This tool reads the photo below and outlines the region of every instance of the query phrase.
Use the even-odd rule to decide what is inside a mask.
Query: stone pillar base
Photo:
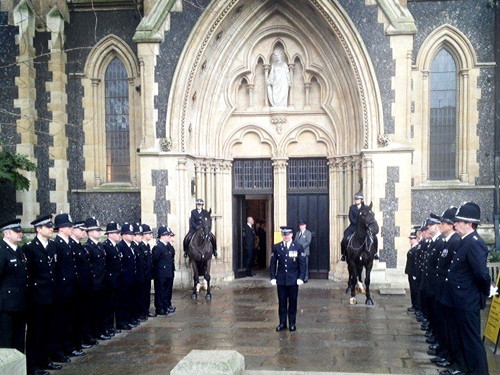
[[[245,368],[245,361],[243,356],[235,350],[193,350],[178,363],[170,373],[172,375],[196,375],[201,374],[224,375],[243,375]]]

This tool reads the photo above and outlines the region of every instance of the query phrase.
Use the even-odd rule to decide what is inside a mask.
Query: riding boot
[[[212,246],[213,250],[213,254],[217,259],[218,254],[217,252],[216,239],[214,234],[212,233],[210,233],[210,239]]]

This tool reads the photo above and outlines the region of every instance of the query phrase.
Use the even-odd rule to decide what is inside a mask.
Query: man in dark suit
[[[299,222],[299,230],[295,236],[295,242],[299,243],[303,248],[306,254],[306,269],[304,283],[308,283],[309,265],[310,246],[312,239],[312,234],[307,228],[307,223],[303,220]]]
[[[175,310],[171,303],[173,282],[175,267],[174,261],[175,257],[175,251],[170,242],[174,235],[170,229],[164,226],[158,227],[158,240],[157,244],[153,249],[153,270],[155,290],[155,307],[157,315],[167,315],[174,312]]]
[[[142,224],[142,232],[143,236],[142,241],[139,245],[144,255],[145,280],[143,288],[141,305],[142,311],[142,315],[146,317],[153,317],[157,315],[150,312],[151,288],[151,282],[153,278],[152,271],[152,253],[151,249],[150,242],[152,238],[152,231],[150,226],[146,224]]]
[[[54,229],[58,231],[54,241],[56,252],[55,256],[56,296],[55,300],[52,327],[53,344],[51,348],[51,358],[56,362],[60,362],[64,363],[69,362],[68,356],[81,356],[86,353],[78,349],[73,345],[74,337],[76,287],[76,267],[73,249],[70,244],[70,237],[72,233],[73,222],[69,214],[65,213],[61,213],[54,218]]]
[[[76,292],[77,296],[75,305],[76,315],[75,326],[76,330],[75,335],[75,343],[85,350],[98,343],[96,339],[92,337],[91,328],[92,330],[92,318],[93,312],[92,310],[94,294],[94,277],[91,260],[89,251],[80,243],[86,236],[86,232],[84,226],[84,221],[74,222],[72,230],[72,234],[70,238],[70,245],[74,253],[77,276],[76,285]]]
[[[418,240],[416,234],[411,233],[409,237],[410,245],[411,246],[407,254],[407,260],[405,270],[405,274],[407,274],[410,287],[411,299],[412,306],[407,310],[410,312],[417,312],[420,308],[420,303],[418,287],[416,280],[415,260],[417,253],[418,244]]]
[[[45,369],[55,370],[62,369],[61,365],[51,362],[49,358],[49,346],[52,335],[51,326],[55,293],[55,245],[51,239],[53,232],[52,214],[38,218],[30,223],[35,227],[36,237],[24,246],[23,251],[27,259],[28,267],[28,304],[27,325],[26,346],[27,366],[28,374],[39,375],[50,375]]]
[[[133,317],[133,310],[132,301],[135,301],[136,289],[136,256],[133,247],[134,228],[132,224],[124,223],[121,229],[122,240],[118,243],[117,247],[121,254],[122,264],[122,270],[121,274],[119,299],[120,301],[120,307],[117,313],[117,328],[128,330],[136,326],[140,323]]]
[[[18,245],[22,239],[23,233],[20,224],[21,220],[17,219],[0,225],[3,234],[3,238],[0,242],[0,348],[14,348],[23,353],[25,352],[26,304],[28,275],[27,262],[22,250]]]
[[[480,375],[488,375],[488,365],[485,351],[481,336],[480,310],[485,308],[486,297],[496,295],[497,287],[492,287],[487,265],[487,259],[488,253],[487,248],[483,240],[475,230],[480,222],[480,209],[478,205],[472,202],[468,202],[459,207],[453,219],[455,230],[462,240],[449,267],[447,276],[444,281],[440,302],[445,305],[451,307],[453,315],[450,320],[450,329],[457,333],[458,339],[456,362],[452,368],[440,372],[444,375],[470,373]]]
[[[113,221],[107,224],[105,233],[107,238],[102,245],[105,251],[106,257],[106,272],[105,281],[106,287],[109,291],[109,298],[106,304],[105,323],[108,335],[112,335],[121,332],[118,328],[114,328],[115,316],[118,316],[119,303],[120,277],[122,269],[121,259],[122,255],[116,246],[120,241],[120,228],[118,224]]]
[[[272,285],[277,285],[279,304],[279,324],[276,328],[276,331],[281,331],[287,328],[287,316],[290,331],[296,331],[296,323],[298,288],[302,284],[305,277],[305,262],[306,255],[304,250],[301,245],[292,241],[293,231],[292,227],[282,226],[281,230],[283,241],[273,246],[270,267],[270,277]]]
[[[246,276],[253,277],[252,268],[254,260],[255,246],[255,233],[253,225],[254,225],[254,219],[251,217],[247,217],[247,222],[244,228],[244,244],[246,260]]]
[[[99,241],[102,232],[99,221],[92,217],[85,221],[85,228],[87,232],[88,239],[84,246],[90,255],[91,262],[94,276],[94,295],[93,318],[93,334],[97,339],[108,340],[112,337],[106,335],[105,316],[105,307],[108,299],[108,295],[105,283],[106,267],[106,254]]]

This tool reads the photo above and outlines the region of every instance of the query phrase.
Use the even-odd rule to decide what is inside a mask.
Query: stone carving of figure
[[[287,107],[288,95],[289,88],[291,84],[289,68],[286,62],[282,61],[282,52],[279,50],[274,50],[273,55],[276,60],[272,63],[267,82],[268,90],[268,95],[269,101],[272,107]]]

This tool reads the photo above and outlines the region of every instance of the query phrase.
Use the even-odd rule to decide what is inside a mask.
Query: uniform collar
[[[16,251],[18,246],[12,243],[7,239],[4,237],[3,239],[6,244],[13,250]]]
[[[44,248],[46,248],[48,245],[48,240],[42,237],[43,236],[36,236],[37,238]]]
[[[463,239],[464,239],[471,234],[475,232],[473,231],[470,232],[461,237],[463,241]]]

